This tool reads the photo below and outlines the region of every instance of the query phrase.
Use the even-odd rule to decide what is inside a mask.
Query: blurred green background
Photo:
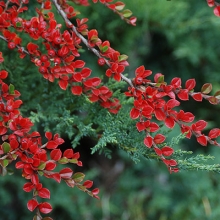
[[[110,146],[112,152],[112,159],[108,159],[103,155],[90,155],[90,149],[94,143],[90,138],[82,138],[76,149],[82,156],[82,160],[85,165],[83,169],[73,168],[77,170],[85,172],[88,179],[94,179],[96,187],[101,188],[100,200],[96,200],[77,190],[67,187],[64,183],[58,184],[52,180],[43,180],[46,187],[51,188],[51,202],[54,208],[52,215],[53,219],[90,220],[214,220],[220,219],[220,178],[219,174],[197,171],[180,171],[179,173],[170,175],[164,165],[152,160],[142,160],[136,164],[122,151]],[[208,7],[206,1],[198,1],[186,0],[182,1],[150,0],[124,0],[127,8],[131,9],[134,14],[138,18],[136,27],[129,26],[116,15],[101,4],[97,4],[90,7],[76,7],[81,13],[80,17],[89,17],[89,29],[96,28],[99,32],[99,37],[104,40],[109,40],[113,48],[129,56],[130,65],[127,69],[127,74],[132,78],[137,67],[143,65],[154,73],[161,72],[165,75],[165,81],[169,82],[174,77],[182,77],[183,83],[190,78],[195,78],[197,83],[196,89],[198,92],[204,83],[209,82],[213,84],[213,90],[217,91],[220,87],[220,71],[219,67],[220,51],[220,19],[213,15],[212,9]],[[10,73],[10,80],[22,94],[22,99],[26,105],[22,110],[25,116],[29,115],[31,109],[34,113],[37,104],[50,105],[54,89],[57,88],[57,106],[62,106],[58,103],[62,101],[65,93],[57,87],[43,80],[40,74],[33,75],[34,68],[32,63],[27,62],[28,58],[21,62],[10,50],[5,56],[10,63],[5,62],[5,67]],[[20,173],[16,171],[14,175],[0,178],[0,219],[9,220],[24,220],[31,219],[33,214],[26,209],[26,203],[32,196],[22,191],[22,186],[26,181],[19,177]],[[216,127],[220,125],[219,112],[219,107],[211,106],[208,102],[198,103],[191,100],[182,104],[184,110],[193,112],[197,119],[204,119],[209,122],[210,127]],[[215,163],[219,163],[220,150],[213,146],[200,147],[193,138],[190,142],[185,140],[178,144],[181,149],[192,150],[196,153],[204,153],[216,156]],[[97,58],[91,54],[84,52],[81,58],[87,61],[87,66],[93,69],[94,74],[102,75],[105,71],[97,65]],[[52,126],[40,120],[37,125],[39,129]],[[6,46],[1,42],[3,51]],[[174,131],[178,135],[178,130]],[[32,10],[34,14],[34,5]]]

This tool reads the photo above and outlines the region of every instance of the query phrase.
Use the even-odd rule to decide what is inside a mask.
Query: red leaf
[[[134,108],[132,108],[130,112],[130,117],[133,119],[137,119],[139,117],[140,113],[140,111],[138,109]]]
[[[99,193],[99,189],[97,188],[96,188],[92,190],[92,194],[94,195],[97,195]]]
[[[95,78],[91,78],[83,82],[84,85],[88,87],[96,87],[101,83],[101,79],[98,77],[93,77]]]
[[[144,143],[148,148],[152,148],[151,147],[153,143],[153,138],[150,136],[146,137],[145,136]]]
[[[141,132],[141,131],[145,130],[145,126],[144,122],[137,122],[136,126],[138,131]]]
[[[64,151],[63,156],[69,159],[73,157],[73,150],[72,149],[68,149]]]
[[[157,108],[156,110],[155,108],[155,116],[157,119],[157,120],[161,121],[165,120],[166,116],[162,109]]]
[[[162,154],[165,156],[171,156],[172,155],[174,151],[171,147],[167,146],[164,147],[160,150],[162,150]]]
[[[184,101],[189,100],[188,90],[186,89],[181,89],[177,95],[179,98],[180,99]]]
[[[166,138],[165,136],[161,134],[157,134],[156,136],[155,134],[154,140],[155,144],[160,144],[164,142]]]
[[[162,154],[161,148],[160,150],[158,147],[154,147],[154,150],[158,156],[161,156]]]
[[[195,79],[190,79],[188,80],[187,80],[185,84],[185,88],[189,91],[193,90],[196,84],[196,83]]]
[[[207,146],[207,138],[203,135],[202,135],[198,137],[197,138],[198,143],[202,145],[203,146]]]
[[[52,138],[52,133],[50,132],[45,132],[45,137],[49,140],[53,139]]]
[[[72,86],[71,88],[71,92],[75,95],[81,95],[82,93],[82,87],[80,86]]]
[[[69,168],[63,168],[59,173],[61,177],[61,178],[66,179],[68,179],[72,177],[73,171]]]
[[[218,138],[216,137],[220,136],[220,129],[219,128],[215,128],[211,130],[210,129],[209,136],[208,134],[209,138],[213,139],[214,138]]]
[[[173,108],[180,105],[180,102],[175,99],[170,99],[166,104],[168,108],[172,109]]]
[[[196,93],[192,95],[193,99],[197,101],[202,101],[203,98],[201,93]]]
[[[218,6],[214,8],[214,14],[219,17],[220,15],[220,6]]]
[[[82,81],[82,77],[80,73],[75,73],[73,76],[74,80],[77,82],[81,82]]]
[[[4,70],[1,70],[0,73],[0,79],[4,79],[7,78],[8,74],[8,72]]]
[[[50,199],[50,191],[46,188],[41,188],[38,192],[39,197],[47,199]]]
[[[34,199],[30,199],[32,200],[29,200],[27,204],[27,208],[32,212],[38,205],[38,202]]]
[[[153,121],[150,125],[150,132],[156,132],[159,128],[158,124],[154,122]]]
[[[61,181],[61,177],[59,173],[55,173],[50,176],[57,182],[60,183]]]
[[[57,145],[56,141],[49,141],[46,146],[47,149],[52,149],[57,148],[58,144]]]
[[[38,207],[40,212],[46,214],[50,213],[52,211],[52,207],[49,203],[45,202],[41,203],[40,203]]]
[[[50,155],[51,159],[57,161],[61,158],[62,154],[61,150],[59,149],[55,149],[51,151]]]
[[[93,185],[93,181],[88,180],[84,182],[83,185],[84,186],[87,188],[91,188]]]
[[[171,117],[167,117],[165,120],[165,124],[168,128],[172,129],[175,125],[175,122],[173,118]]]
[[[23,189],[26,193],[27,192],[33,191],[32,190],[34,187],[33,183],[29,182],[27,183],[25,183],[23,187]]]
[[[66,80],[59,80],[59,85],[61,89],[66,90],[68,85],[68,81]]]
[[[87,68],[83,68],[81,72],[81,75],[84,79],[90,76],[92,71],[91,69]]]
[[[207,122],[203,120],[200,120],[198,121],[192,125],[192,129],[195,131],[201,131],[207,126]]]
[[[73,67],[76,68],[83,68],[85,64],[85,62],[81,60],[75,60],[77,61],[73,62]]]
[[[50,171],[54,170],[56,167],[56,163],[54,161],[50,161],[50,160],[46,162],[45,170]]]
[[[172,166],[177,166],[177,162],[175,160],[171,159],[170,161],[169,159],[169,165]]]

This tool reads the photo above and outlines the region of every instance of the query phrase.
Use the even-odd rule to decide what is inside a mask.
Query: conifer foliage
[[[117,115],[122,107],[119,98],[115,97],[114,91],[108,87],[101,77],[92,76],[92,70],[86,66],[86,62],[81,58],[81,51],[82,45],[86,46],[97,58],[98,65],[107,67],[105,74],[107,78],[111,78],[117,82],[122,81],[127,82],[127,90],[124,95],[126,99],[132,100],[132,106],[127,116],[135,121],[137,131],[143,134],[143,140],[140,140],[148,151],[153,152],[156,157],[166,165],[170,173],[179,171],[180,167],[176,158],[173,147],[166,143],[166,135],[160,131],[161,123],[169,129],[173,129],[176,124],[180,127],[180,133],[187,138],[195,136],[198,143],[203,146],[210,144],[220,147],[220,143],[216,140],[220,135],[220,128],[212,128],[207,135],[203,132],[207,126],[207,122],[201,119],[196,121],[193,113],[185,111],[179,107],[182,101],[194,100],[198,102],[207,101],[214,106],[220,103],[220,91],[216,91],[211,96],[212,86],[209,82],[204,84],[200,91],[195,91],[196,79],[189,79],[183,83],[180,77],[174,77],[170,83],[166,82],[162,73],[155,73],[152,81],[148,77],[153,74],[151,70],[146,69],[143,65],[136,68],[133,79],[129,79],[124,73],[126,68],[129,64],[128,56],[112,48],[109,41],[100,39],[98,30],[89,28],[87,24],[89,18],[78,18],[79,11],[75,10],[74,5],[88,6],[95,3],[99,3],[116,14],[129,25],[135,26],[137,20],[123,2],[110,0],[94,0],[90,2],[86,0],[37,0],[38,4],[32,17],[26,17],[32,2],[25,0],[9,0],[0,2],[0,34],[1,44],[6,44],[8,50],[13,50],[22,59],[27,57],[33,65],[37,66],[39,73],[44,79],[58,84],[61,90],[71,90],[66,92],[78,97],[84,96],[89,100],[91,106],[95,102],[112,114]],[[8,166],[15,161],[15,168],[22,170],[22,177],[27,180],[23,187],[24,192],[32,192],[32,197],[27,203],[28,210],[36,212],[34,219],[38,220],[42,219],[47,220],[51,217],[42,217],[42,214],[49,214],[52,210],[51,203],[43,201],[50,198],[50,190],[42,185],[40,178],[44,177],[53,179],[59,183],[63,180],[70,187],[76,187],[93,197],[98,198],[99,189],[91,189],[94,183],[90,180],[84,181],[85,174],[78,172],[74,173],[72,169],[68,167],[57,170],[57,165],[74,164],[78,166],[84,165],[80,160],[80,154],[72,149],[67,149],[63,153],[59,147],[64,141],[58,134],[53,134],[49,131],[45,132],[44,137],[37,131],[31,131],[33,124],[29,117],[23,117],[20,111],[20,106],[24,104],[20,98],[20,92],[15,89],[16,85],[11,85],[7,70],[0,68],[0,133],[1,137],[0,156],[1,174],[5,175],[9,171]],[[214,14],[220,17],[220,6],[215,0],[207,0],[208,5],[214,8]],[[4,64],[4,51],[0,51],[0,63]],[[26,45],[24,43],[23,36],[29,39]],[[60,22],[60,17],[64,21],[65,27]]]

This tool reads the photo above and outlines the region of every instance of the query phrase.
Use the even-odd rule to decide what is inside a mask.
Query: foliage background
[[[91,106],[85,98],[74,98],[69,92],[60,90],[57,85],[47,82],[37,73],[37,69],[26,57],[22,62],[14,52],[8,51],[4,55],[6,59],[4,66],[10,73],[10,80],[22,94],[23,105],[22,112],[25,116],[31,116],[39,131],[48,130],[61,133],[66,140],[66,144],[62,148],[77,147],[75,151],[80,151],[84,165],[83,170],[87,175],[87,179],[95,179],[95,185],[101,189],[101,200],[99,201],[93,199],[75,189],[71,189],[63,184],[57,184],[51,180],[45,181],[45,185],[51,188],[51,202],[54,208],[53,215],[54,219],[83,219],[94,220],[98,219],[107,220],[115,219],[156,220],[190,220],[214,220],[220,218],[219,199],[219,174],[210,172],[183,171],[170,175],[164,165],[152,160],[147,160],[139,156],[132,149],[141,148],[140,137],[131,128],[133,122],[128,120],[129,107],[130,103],[121,97],[125,107],[119,116],[111,116],[96,105]],[[206,82],[212,82],[214,90],[219,90],[220,84],[219,64],[220,52],[219,33],[220,20],[214,16],[211,9],[207,7],[206,1],[195,1],[187,0],[181,1],[123,0],[138,19],[136,28],[129,26],[100,4],[88,8],[78,7],[82,17],[89,17],[89,27],[98,29],[101,40],[109,39],[113,48],[128,55],[131,64],[127,71],[128,77],[133,77],[134,70],[140,65],[144,64],[147,69],[151,69],[154,73],[162,72],[168,82],[174,77],[181,77],[184,83],[188,78],[195,78],[197,82],[197,90]],[[31,219],[32,213],[27,212],[26,203],[31,196],[21,190],[24,183],[23,179],[19,177],[20,173],[16,172],[13,176],[0,177],[0,211],[2,219],[10,220]],[[219,112],[219,107],[213,106],[206,102],[198,103],[191,101],[182,104],[185,111],[191,111],[200,119],[205,119],[213,127],[220,125]],[[182,140],[174,149],[192,150],[198,154],[203,153],[215,155],[216,159],[208,163],[219,163],[219,150],[212,146],[205,148],[198,145],[195,140]],[[82,57],[93,70],[94,75],[103,75],[104,69],[97,65],[97,59],[83,47]],[[97,132],[104,132],[104,139],[99,142],[98,147],[94,148],[97,142]],[[125,90],[124,84],[117,85],[111,82],[110,87]],[[0,42],[2,51],[6,51],[6,43]],[[171,132],[175,137],[179,131],[177,127]],[[135,160],[141,161],[136,164],[130,158],[128,154]],[[30,5],[33,14],[35,5]],[[96,154],[91,155],[91,147]],[[97,149],[104,153],[100,155]],[[119,129],[112,134],[115,128]],[[127,155],[123,150],[129,151]],[[112,159],[108,159],[111,155]]]

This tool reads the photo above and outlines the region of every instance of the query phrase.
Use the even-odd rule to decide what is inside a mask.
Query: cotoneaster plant
[[[136,121],[136,129],[144,134],[144,139],[139,141],[154,152],[156,158],[161,160],[167,167],[170,173],[179,171],[178,163],[174,154],[174,149],[166,144],[166,136],[160,132],[159,123],[163,123],[167,128],[171,129],[177,124],[180,128],[180,132],[187,138],[196,137],[197,142],[203,146],[210,144],[220,147],[220,143],[216,140],[220,135],[220,128],[212,128],[207,135],[203,131],[207,126],[207,122],[201,119],[196,122],[193,113],[184,111],[183,109],[177,110],[182,101],[187,101],[191,98],[199,102],[206,100],[211,104],[216,105],[220,103],[220,91],[216,91],[214,95],[210,95],[213,86],[209,83],[204,84],[200,91],[194,91],[196,84],[196,79],[188,79],[185,83],[178,77],[173,78],[170,83],[166,82],[162,73],[154,74],[153,80],[148,79],[152,72],[141,65],[135,69],[134,77],[130,79],[124,75],[125,69],[130,64],[127,56],[112,48],[109,41],[100,39],[98,30],[89,28],[87,24],[89,18],[78,19],[79,12],[72,6],[77,4],[84,6],[99,2],[115,13],[128,24],[136,26],[136,19],[122,1],[104,0],[94,0],[90,3],[86,0],[74,0],[70,1],[62,0],[37,0],[39,6],[35,8],[36,14],[29,18],[25,17],[32,2],[25,0],[8,0],[0,2],[0,35],[1,43],[7,45],[7,49],[15,51],[21,59],[27,56],[32,64],[38,67],[39,74],[48,81],[58,83],[61,90],[70,90],[73,96],[86,96],[92,103],[97,102],[104,108],[112,114],[118,114],[121,108],[120,100],[114,96],[114,91],[107,87],[100,77],[91,77],[92,70],[86,66],[86,62],[80,58],[81,54],[81,45],[85,45],[97,58],[98,65],[108,67],[104,75],[117,81],[125,81],[128,86],[125,96],[133,99],[133,105],[130,111],[130,118]],[[33,124],[30,119],[22,116],[19,109],[23,102],[19,99],[20,93],[10,82],[8,71],[0,69],[0,133],[1,137],[0,156],[1,174],[6,174],[10,164],[15,161],[15,168],[22,170],[22,177],[27,180],[23,187],[24,192],[32,192],[32,197],[27,203],[28,210],[36,212],[34,219],[38,220],[42,219],[47,220],[51,217],[42,217],[42,214],[49,214],[52,210],[51,204],[41,199],[50,199],[50,190],[44,187],[40,181],[41,177],[51,178],[58,182],[64,181],[70,187],[77,187],[91,196],[97,198],[99,192],[97,188],[90,190],[93,185],[93,181],[87,180],[83,182],[85,175],[79,172],[75,173],[70,167],[65,167],[60,170],[55,170],[57,164],[75,164],[82,167],[82,163],[79,159],[80,155],[72,149],[67,149],[63,153],[59,147],[64,141],[58,134],[53,134],[49,131],[44,134],[46,142],[42,141],[42,137],[38,131],[30,131]],[[220,17],[220,4],[213,0],[207,0],[208,5],[214,8],[214,14]],[[0,63],[4,63],[4,51],[0,52]],[[27,45],[23,45],[23,35],[29,39]],[[61,17],[65,24],[64,30],[58,21]],[[43,45],[38,45],[40,39]]]

